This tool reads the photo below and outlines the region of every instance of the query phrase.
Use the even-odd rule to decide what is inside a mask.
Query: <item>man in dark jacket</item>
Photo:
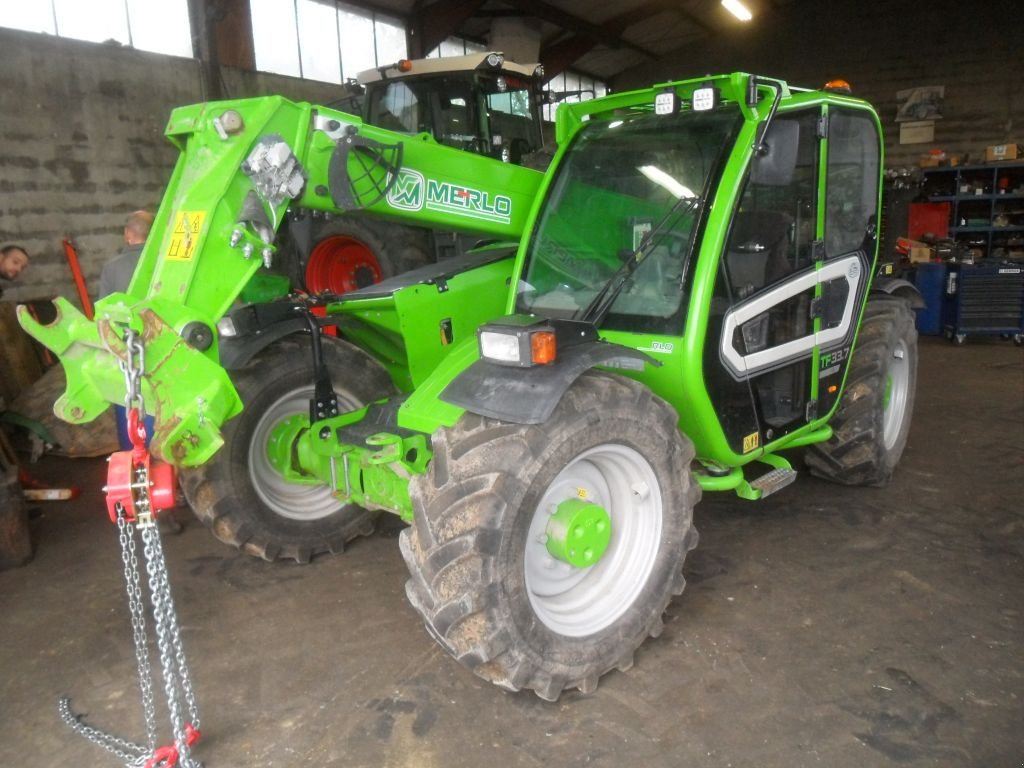
[[[113,293],[126,291],[136,268],[142,250],[154,219],[152,214],[142,209],[129,215],[123,234],[125,244],[119,254],[105,264],[101,272],[99,296],[101,298]]]

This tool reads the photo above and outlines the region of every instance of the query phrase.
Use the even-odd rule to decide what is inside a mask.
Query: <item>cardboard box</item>
[[[1024,155],[1020,145],[1014,143],[1010,144],[990,145],[986,147],[985,154],[985,161],[990,163],[1021,159]]]
[[[908,253],[908,258],[911,264],[920,263],[925,263],[931,261],[933,254],[933,249],[929,246],[922,244],[911,246]]]

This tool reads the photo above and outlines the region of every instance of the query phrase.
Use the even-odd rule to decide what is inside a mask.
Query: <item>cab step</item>
[[[761,492],[761,498],[764,498],[780,490],[793,483],[797,478],[798,473],[794,469],[788,468],[776,468],[755,479],[749,483],[750,487]]]

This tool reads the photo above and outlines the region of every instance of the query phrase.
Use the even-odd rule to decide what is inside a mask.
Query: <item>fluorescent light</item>
[[[638,170],[651,181],[665,189],[671,194],[677,198],[682,199],[691,199],[696,197],[695,193],[689,188],[678,181],[669,174],[657,167],[652,165],[638,166]]]
[[[750,21],[752,18],[752,12],[739,0],[721,0],[721,5],[727,9],[734,16],[741,21]]]

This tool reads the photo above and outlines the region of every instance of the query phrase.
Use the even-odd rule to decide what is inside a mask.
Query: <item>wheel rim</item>
[[[908,350],[905,341],[899,340],[893,350],[884,384],[883,403],[883,442],[886,449],[892,449],[898,439],[905,414],[910,382],[910,366]]]
[[[646,584],[656,560],[663,524],[663,505],[656,474],[646,459],[633,448],[607,443],[580,454],[561,471],[546,491],[531,518],[524,553],[524,569],[528,597],[535,614],[548,629],[566,636],[581,637],[598,632],[614,623],[634,603]],[[566,499],[580,498],[601,506],[609,514],[612,529],[611,542],[597,564],[586,568],[578,568],[552,557],[546,546],[546,531],[550,517]]]
[[[308,414],[309,400],[313,393],[313,387],[304,387],[288,393],[277,400],[268,407],[255,427],[248,449],[248,467],[250,480],[256,493],[266,506],[279,516],[297,521],[308,522],[327,517],[346,505],[334,497],[328,487],[319,483],[305,485],[286,480],[273,466],[268,455],[268,442],[275,427],[287,418],[299,414]]]
[[[315,246],[307,263],[305,280],[307,290],[312,293],[330,292],[335,293],[343,293],[359,289],[380,281],[383,276],[381,267],[372,250],[364,243],[354,238],[343,235],[334,235],[326,238]]]

